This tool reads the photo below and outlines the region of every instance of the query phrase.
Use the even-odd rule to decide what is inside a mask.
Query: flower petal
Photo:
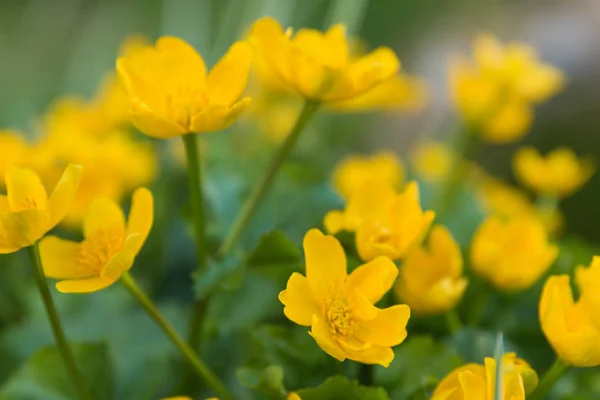
[[[324,320],[313,314],[311,330],[309,333],[315,340],[319,346],[328,354],[341,362],[345,360],[346,356],[344,352],[336,342],[331,335],[329,326]]]
[[[96,231],[104,231],[116,229],[123,235],[125,235],[125,218],[121,209],[115,201],[105,198],[97,198],[92,202],[87,211],[83,223],[84,236],[87,238],[91,237]]]
[[[93,278],[80,279],[66,280],[58,282],[56,285],[57,290],[62,293],[89,293],[98,291],[103,289],[109,286],[116,281],[100,277],[91,277]]]
[[[5,195],[0,195],[0,212],[5,212],[10,210],[10,206],[9,204],[8,197]]]
[[[303,243],[306,263],[306,276],[315,296],[319,299],[324,297],[332,283],[341,282],[346,278],[347,271],[346,256],[340,243],[335,237],[323,235],[318,229],[312,229],[305,235]]]
[[[369,262],[362,265],[356,269],[349,275],[348,280],[349,285],[361,292],[371,303],[376,303],[390,290],[398,274],[398,268],[388,257],[379,257]]]
[[[137,254],[147,238],[153,223],[154,212],[153,197],[151,192],[146,188],[141,187],[137,189],[133,194],[131,207],[127,223],[126,235],[139,234],[139,247],[136,251]]]
[[[29,246],[33,244],[38,240],[46,233],[49,219],[49,215],[46,210],[26,209],[25,210],[0,213],[0,225],[4,228],[6,235],[5,246],[7,251],[12,248],[20,248]]]
[[[250,97],[246,97],[230,106],[231,107],[219,105],[210,107],[193,116],[191,122],[191,131],[197,133],[210,132],[222,130],[227,128],[237,121],[240,115],[249,107],[251,101]]]
[[[9,167],[6,172],[5,181],[7,192],[8,202],[11,210],[16,211],[27,209],[37,209],[41,210],[46,209],[48,199],[46,191],[38,175],[31,170],[14,167]]]
[[[216,105],[223,105],[230,106],[240,97],[247,84],[250,70],[252,63],[253,52],[251,46],[246,41],[238,41],[232,45],[225,55],[210,71],[207,78],[206,87],[208,97],[211,104]]]
[[[138,130],[149,136],[161,139],[169,138],[189,133],[185,128],[161,116],[150,108],[149,106],[138,99],[133,99],[131,103],[129,112],[131,121]]]
[[[392,349],[388,347],[371,346],[363,350],[358,350],[346,349],[348,358],[361,363],[368,364],[377,364],[381,365],[386,368],[390,365],[393,360],[395,355]]]
[[[72,203],[80,183],[82,171],[83,170],[82,166],[70,164],[65,170],[61,178],[55,187],[54,190],[50,196],[47,207],[50,217],[49,230],[62,220],[69,209]]]
[[[372,320],[360,323],[360,327],[356,333],[356,337],[363,342],[385,347],[395,346],[403,342],[407,336],[406,326],[411,314],[410,308],[407,305],[402,304],[389,307],[385,309],[378,309],[377,317]]]
[[[120,251],[113,255],[104,267],[100,275],[101,278],[103,278],[115,281],[119,279],[121,275],[132,267],[135,260],[135,257],[141,246],[141,235],[136,233],[130,235],[126,238],[123,250]]]
[[[75,279],[88,278],[97,275],[93,270],[87,268],[79,263],[80,251],[80,243],[61,239],[55,236],[47,236],[41,240],[39,246],[41,259],[43,267],[44,273],[47,277],[55,279]]]
[[[334,210],[328,212],[325,217],[323,222],[325,229],[329,234],[333,235],[345,229],[345,217],[343,212],[338,210]]]
[[[284,313],[288,319],[300,325],[307,326],[311,326],[314,315],[319,315],[320,311],[319,307],[313,296],[312,291],[306,278],[302,275],[298,273],[293,273],[287,283],[286,290],[279,293],[279,299],[284,305]]]

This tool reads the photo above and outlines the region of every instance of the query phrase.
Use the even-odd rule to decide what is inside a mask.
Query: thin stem
[[[92,398],[79,369],[77,366],[75,359],[67,341],[56,309],[43,271],[39,250],[38,242],[26,248],[33,267],[35,280],[50,324],[56,345],[64,362],[69,375],[81,400],[91,400]]]
[[[200,378],[202,378],[218,395],[223,400],[233,400],[233,396],[220,380],[201,359],[197,353],[186,343],[172,326],[163,316],[146,294],[142,290],[130,274],[126,271],[122,276],[120,281],[133,297],[139,302],[149,315],[162,330],[170,340],[180,351]]]
[[[448,329],[451,335],[452,334],[453,334],[462,328],[462,323],[456,309],[452,309],[448,311],[447,311],[444,315]]]
[[[490,298],[493,292],[486,283],[485,286],[480,289],[480,292],[475,300],[471,306],[470,311],[468,315],[467,321],[469,326],[475,327],[479,325],[483,316],[485,309]]]
[[[189,188],[190,204],[191,208],[195,233],[195,239],[197,258],[201,269],[207,268],[206,261],[206,250],[205,246],[206,242],[204,208],[204,199],[202,194],[201,177],[201,165],[198,148],[197,134],[188,134],[182,136],[186,153],[187,163],[187,167],[189,182]]]
[[[274,180],[277,173],[294,147],[301,133],[304,129],[310,119],[319,108],[320,102],[312,100],[307,100],[293,128],[273,158],[264,177],[255,187],[252,193],[243,206],[232,226],[218,253],[219,258],[225,256],[233,247],[251,219]]]
[[[571,367],[565,364],[561,359],[557,357],[553,364],[543,377],[536,388],[533,391],[530,396],[527,396],[528,400],[541,400],[545,398],[555,384],[565,373],[569,371]]]

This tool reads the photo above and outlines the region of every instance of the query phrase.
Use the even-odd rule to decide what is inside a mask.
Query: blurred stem
[[[256,186],[238,214],[227,236],[218,252],[219,259],[229,253],[250,221],[274,180],[275,177],[291,151],[295,145],[302,132],[311,118],[319,108],[320,102],[313,100],[306,100],[303,108],[293,128],[273,158],[264,177]]]
[[[364,20],[367,8],[369,4],[369,0],[334,0],[333,4],[330,8],[327,17],[328,25],[331,26],[338,23],[344,23],[349,35],[357,36]]]
[[[447,311],[444,315],[448,329],[451,335],[452,334],[453,334],[462,328],[462,323],[456,309],[452,309],[448,311]]]
[[[530,396],[527,397],[528,400],[540,400],[545,399],[547,395],[559,379],[567,372],[572,368],[564,363],[561,359],[557,357],[553,364],[543,377],[536,388],[533,391]]]
[[[50,323],[55,342],[63,360],[68,373],[76,389],[78,396],[82,400],[91,400],[92,398],[74,358],[73,354],[66,339],[61,323],[50,292],[47,283],[43,270],[39,251],[38,242],[26,248],[33,267],[35,281],[41,298],[44,305],[47,316]]]
[[[484,284],[481,289],[479,294],[473,303],[467,318],[468,325],[474,327],[478,326],[483,316],[484,311],[486,306],[493,291],[487,286],[489,285]]]
[[[373,365],[365,364],[360,364],[359,370],[358,373],[358,381],[359,381],[361,385],[367,386],[371,386],[373,383]]]
[[[480,141],[473,130],[466,125],[461,125],[457,134],[458,137],[454,146],[454,156],[449,177],[444,181],[439,189],[434,209],[436,211],[438,219],[442,219],[453,208],[458,190],[465,179],[469,168],[468,161],[474,159],[480,147]]]
[[[555,215],[558,208],[558,198],[552,196],[544,195],[540,195],[537,197],[536,206],[538,216],[545,226],[547,231],[555,235],[556,234],[551,228],[552,224],[552,220]],[[553,230],[555,231],[558,229]]]
[[[122,284],[147,312],[149,315],[162,330],[169,339],[179,350],[199,377],[203,379],[216,393],[222,400],[233,400],[234,397],[220,380],[209,368],[199,356],[182,338],[167,320],[163,316],[150,299],[139,286],[129,272],[125,272],[122,276],[120,280]]]

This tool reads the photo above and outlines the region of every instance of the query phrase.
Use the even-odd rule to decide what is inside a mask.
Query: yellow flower
[[[506,291],[517,291],[526,289],[532,285],[547,271],[558,255],[558,247],[548,242],[546,230],[540,221],[526,217],[507,220],[495,216],[491,216],[483,222],[475,234],[471,246],[471,261],[473,270],[497,288]]]
[[[49,198],[38,176],[31,170],[11,167],[6,171],[5,180],[8,195],[0,197],[0,254],[12,253],[24,247],[31,246],[61,221],[70,206],[78,186],[82,170],[81,166],[68,165]]]
[[[578,159],[577,155],[569,148],[559,148],[551,152],[544,157],[535,149],[531,147],[523,147],[516,152],[513,159],[513,170],[522,183],[537,193],[542,195],[559,198],[569,196],[584,185],[594,173],[594,164],[589,158]]]
[[[399,60],[390,48],[381,47],[366,55],[354,60],[350,55],[348,41],[345,34],[345,27],[341,24],[334,25],[325,33],[310,29],[300,29],[294,36],[291,28],[285,31],[277,21],[269,16],[255,21],[250,34],[250,41],[257,46],[257,56],[261,58],[260,65],[270,77],[271,86],[277,85],[285,91],[293,91],[305,98],[328,102],[347,100],[363,95],[396,76],[400,66]],[[387,93],[375,96],[377,102],[386,96],[393,97]]]
[[[506,218],[533,216],[535,212],[535,208],[526,194],[518,188],[512,186],[501,181],[488,176],[485,176],[480,180],[476,190],[477,196],[485,211],[491,214]]]
[[[374,306],[392,286],[398,274],[397,268],[392,261],[384,257],[380,257],[355,269],[349,276],[347,272],[346,257],[340,242],[333,237],[323,235],[319,230],[313,229],[306,234],[304,240],[304,248],[306,263],[306,276],[294,272],[288,281],[286,290],[280,292],[279,299],[284,305],[284,314],[292,321],[300,325],[312,327],[310,333],[320,347],[330,355],[343,362],[346,358],[367,364],[379,364],[387,367],[395,357],[391,347],[400,344],[407,336],[406,325],[410,316],[410,308],[405,305],[397,305],[384,309],[380,309]]]
[[[558,356],[567,364],[578,367],[592,367],[600,365],[600,318],[598,311],[600,304],[600,257],[595,256],[589,268],[580,266],[576,269],[575,278],[580,294],[578,301],[574,301],[568,275],[551,276],[546,282],[543,289],[539,305],[539,317],[542,330]]]
[[[439,383],[432,396],[431,400],[494,400],[496,367],[496,361],[492,358],[485,358],[484,365],[473,363],[467,364],[456,369],[449,374]],[[537,374],[526,361],[516,357],[516,353],[505,353],[502,361],[503,387],[503,400],[525,400],[526,396],[537,386],[538,382]]]
[[[440,181],[447,177],[453,165],[453,155],[446,145],[442,143],[434,141],[424,141],[416,146],[410,153],[410,160],[413,168],[418,176],[426,180],[436,182]]]
[[[288,394],[287,400],[302,400],[300,396],[296,393],[294,392],[292,392]]]
[[[21,163],[23,155],[26,150],[27,146],[22,133],[16,131],[6,130],[0,130],[0,187],[4,187],[4,177],[9,167]]]
[[[418,315],[423,315],[440,313],[454,308],[461,298],[467,286],[468,280],[462,276],[463,260],[459,245],[454,239],[448,229],[440,225],[436,225],[431,230],[428,241],[428,247],[415,247],[409,252],[400,270],[400,278],[396,284],[395,291],[399,298],[411,308],[412,312]]]
[[[481,35],[475,39],[473,46],[473,60],[458,58],[450,67],[450,85],[454,103],[468,123],[477,127],[484,139],[494,143],[503,143],[517,140],[523,136],[529,128],[533,119],[532,105],[546,100],[560,90],[564,84],[563,72],[552,66],[539,61],[536,51],[530,46],[518,43],[510,43],[504,46],[496,39],[489,35]]]
[[[394,196],[384,209],[364,221],[358,228],[356,234],[356,243],[359,254],[363,260],[368,261],[383,255],[395,260],[404,258],[409,250],[421,242],[435,217],[435,211],[423,211],[420,204],[419,189],[417,183],[413,181],[407,184],[403,192]]]
[[[131,208],[127,224],[121,209],[117,203],[109,199],[97,198],[89,208],[83,224],[84,240],[79,243],[61,239],[50,235],[40,242],[40,253],[45,274],[49,277],[60,280],[55,286],[59,291],[65,293],[84,293],[97,291],[105,288],[117,281],[121,275],[132,267],[135,258],[145,242],[153,222],[153,198],[151,192],[144,188],[138,188],[133,195]]]
[[[358,189],[368,181],[378,180],[396,190],[400,188],[404,177],[404,168],[401,161],[398,156],[388,151],[381,151],[370,156],[352,155],[347,157],[337,164],[333,173],[333,184],[336,190],[346,199],[350,198],[354,191]]]
[[[207,73],[203,59],[190,45],[181,39],[167,36],[159,38],[155,46],[149,46],[128,56],[120,57],[117,62],[117,70],[130,98],[130,117],[135,126],[144,133],[152,137],[167,138],[192,133],[210,132],[224,129],[231,125],[250,104],[250,97],[239,99],[246,86],[252,58],[252,49],[248,43],[242,41],[234,43],[225,56]]]
[[[327,232],[331,234],[335,234],[343,230],[354,232],[367,220],[372,219],[378,219],[382,218],[389,204],[393,201],[395,194],[394,190],[386,183],[378,180],[370,180],[363,183],[361,187],[354,191],[348,200],[344,211],[336,210],[328,212],[324,219],[324,225]]]

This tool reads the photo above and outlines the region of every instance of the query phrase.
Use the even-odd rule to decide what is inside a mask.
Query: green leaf
[[[282,367],[278,365],[270,365],[265,368],[241,367],[236,370],[236,375],[240,383],[245,387],[263,392],[269,395],[283,397],[286,392],[283,381],[284,381],[284,372]]]
[[[316,388],[297,390],[298,395],[304,400],[386,400],[390,397],[383,388],[362,386],[356,381],[349,381],[346,377],[340,376],[336,376],[327,379],[323,384]]]
[[[395,359],[388,368],[377,366],[374,371],[374,379],[375,383],[387,388],[390,392],[390,397],[395,400],[403,400],[412,398],[419,390],[433,386],[453,369],[461,365],[462,361],[454,350],[442,343],[435,342],[430,336],[413,336],[395,349]]]
[[[0,390],[0,400],[70,400],[78,397],[75,389],[57,348],[52,345],[39,350],[20,367],[8,380]],[[106,345],[101,343],[93,344],[71,344],[75,359],[95,400],[108,400],[113,398],[113,372]]]
[[[280,231],[274,230],[262,236],[257,246],[247,257],[247,264],[249,267],[278,266],[297,266],[301,261],[301,256],[297,247]]]
[[[448,340],[448,344],[455,349],[465,362],[483,363],[485,357],[493,357],[496,348],[497,338],[497,332],[467,328],[463,328]],[[507,340],[503,340],[506,351],[511,352],[515,351],[517,354],[521,354],[513,343]]]
[[[243,267],[243,261],[234,256],[225,258],[222,262],[210,262],[209,268],[196,270],[191,274],[194,282],[194,291],[196,298],[202,298],[210,294],[219,287],[229,290],[237,289],[241,285],[244,274]]]
[[[498,332],[496,340],[495,360],[496,364],[495,383],[495,391],[494,400],[502,400],[503,396],[503,359],[504,351],[503,336],[502,332]]]

